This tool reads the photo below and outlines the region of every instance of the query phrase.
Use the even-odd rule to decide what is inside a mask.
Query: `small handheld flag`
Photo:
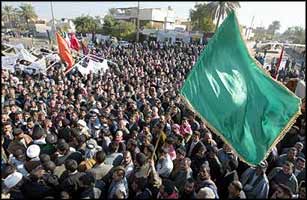
[[[65,40],[58,34],[60,33],[56,33],[57,40],[59,52],[59,54],[62,60],[67,64],[67,69],[66,67],[65,73],[67,73],[72,69],[74,64],[74,60],[71,54],[68,46]]]

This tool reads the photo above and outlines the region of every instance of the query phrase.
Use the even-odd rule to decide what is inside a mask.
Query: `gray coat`
[[[244,189],[244,191],[247,197],[253,199],[253,198],[258,199],[266,199],[268,198],[269,188],[269,182],[267,177],[266,174],[262,174],[264,175],[258,177],[254,183],[252,189]],[[256,171],[255,168],[248,168],[242,175],[241,182],[243,187],[248,184],[249,181],[253,179],[252,178],[255,174]]]
[[[96,180],[100,180],[106,176],[110,171],[113,167],[112,165],[107,165],[109,164],[100,163],[102,164],[99,164],[93,167],[93,168],[88,170],[88,172],[92,173],[94,176]]]

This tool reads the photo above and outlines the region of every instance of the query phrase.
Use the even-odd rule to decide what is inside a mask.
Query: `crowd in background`
[[[160,198],[164,199],[217,198],[305,198],[306,193],[305,180],[305,132],[306,122],[302,114],[280,143],[272,151],[266,160],[255,167],[250,167],[236,156],[230,147],[212,132],[183,102],[179,95],[179,91],[185,79],[205,46],[199,45],[177,44],[171,45],[152,42],[131,43],[128,48],[116,46],[107,43],[98,45],[91,49],[91,54],[114,61],[105,73],[82,76],[76,69],[64,76],[65,66],[61,63],[56,64],[45,74],[35,76],[19,71],[13,73],[2,70],[1,100],[2,108],[1,160],[2,198],[39,198],[43,199],[64,198],[106,198],[117,199],[134,198],[139,199]]]

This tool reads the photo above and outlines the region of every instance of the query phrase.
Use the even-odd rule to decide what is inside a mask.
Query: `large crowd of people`
[[[2,70],[2,94],[1,98],[2,112],[1,156],[2,198],[37,198],[44,199],[95,198],[123,199],[130,198],[142,199],[159,198],[165,199],[222,198],[305,198],[306,193],[305,180],[305,120],[303,115],[298,118],[295,124],[280,143],[273,149],[268,158],[255,167],[250,167],[236,156],[230,147],[212,132],[200,119],[196,114],[190,111],[179,96],[179,91],[185,79],[202,51],[205,47],[201,45],[160,43],[159,42],[132,43],[126,48],[105,43],[96,46],[90,50],[95,56],[114,61],[107,72],[83,76],[76,69],[64,75],[65,65],[61,62],[50,68],[46,74],[30,75],[18,70],[14,73]]]

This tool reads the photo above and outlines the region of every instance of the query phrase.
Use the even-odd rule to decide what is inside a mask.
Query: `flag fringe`
[[[298,110],[291,118],[284,128],[279,132],[278,136],[273,142],[270,146],[266,154],[265,155],[263,160],[267,159],[267,158],[270,154],[272,150],[283,138],[293,125],[296,121],[296,120],[301,114],[301,99],[299,98],[290,90],[280,82],[272,78],[261,66],[260,62],[251,56],[250,52],[247,47],[246,45],[246,41],[242,38],[242,34],[239,30],[241,39],[244,43],[244,46],[247,52],[248,52],[248,56],[252,59],[258,68],[263,71],[263,74],[276,83],[288,92],[288,93],[294,97],[299,99]],[[186,99],[181,93],[180,96],[183,101],[188,108],[199,116],[204,123],[208,126],[211,131],[221,138],[223,142],[230,146],[230,147],[233,151],[240,159],[242,161],[250,166],[255,167],[256,165],[251,163],[243,158],[220,132],[215,129],[204,117],[198,113],[190,103],[188,99]],[[237,17],[235,16],[236,23],[239,24],[238,21]]]
[[[188,99],[187,99],[182,95],[180,93],[180,96],[183,101],[187,107],[201,118],[201,119],[212,132],[221,138],[223,142],[230,146],[230,147],[234,152],[240,159],[242,161],[250,166],[255,167],[257,166],[253,164],[243,158],[235,149],[232,144],[230,144],[226,138],[217,130],[215,129],[213,125],[211,125],[203,116],[198,113],[190,103]],[[273,148],[282,140],[285,135],[293,125],[298,117],[300,114],[301,116],[300,108],[299,111],[294,114],[291,119],[278,135],[278,136],[270,146],[269,149],[265,155],[263,160],[267,159],[267,158],[270,154]]]
[[[261,65],[261,63],[253,57],[247,47],[246,42],[243,37],[241,31],[239,31],[241,40],[244,42],[244,46],[246,50],[248,53],[248,55],[254,62],[259,69],[262,70],[264,75],[276,83],[284,89],[291,95],[299,100],[298,109],[298,111],[294,114],[286,125],[281,131],[278,135],[278,136],[274,141],[265,155],[263,160],[267,159],[267,158],[270,154],[273,148],[283,139],[286,134],[290,129],[296,121],[297,118],[302,114],[301,111],[301,107],[302,103],[300,98],[299,98],[289,89],[282,83],[276,79],[275,79],[269,74],[267,72]],[[236,15],[235,14],[235,18],[237,25],[239,24],[238,20]],[[246,162],[248,165],[249,163],[244,160],[242,161]]]

